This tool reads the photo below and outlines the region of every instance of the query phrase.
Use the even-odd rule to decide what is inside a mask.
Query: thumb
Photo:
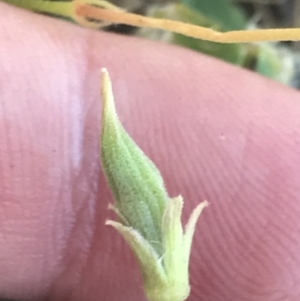
[[[98,143],[99,139],[99,69],[104,66],[109,69],[112,77],[119,115],[126,129],[161,170],[171,196],[182,194],[186,202],[187,212],[205,198],[212,204],[203,214],[197,227],[191,262],[192,301],[203,299],[215,301],[228,300],[270,301],[275,299],[294,301],[300,296],[299,255],[299,179],[297,142],[299,138],[299,93],[275,83],[213,59],[177,48],[144,41],[80,29],[71,25],[14,9],[2,4],[3,17],[0,21],[1,45],[2,45],[0,81],[1,108],[0,131],[1,208],[0,219],[0,266],[1,274],[0,291],[3,297],[26,299],[45,298],[52,300],[143,300],[140,276],[131,252],[118,235],[111,229],[103,226],[110,214],[106,210],[111,197],[99,167]]]

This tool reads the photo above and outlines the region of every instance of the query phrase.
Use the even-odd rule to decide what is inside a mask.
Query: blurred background
[[[222,31],[248,29],[273,28],[300,27],[300,0],[183,0],[177,1],[167,0],[111,0],[111,2],[131,12],[159,18],[168,18],[196,24],[216,29]],[[177,45],[208,54],[258,73],[298,89],[300,88],[300,42],[236,44],[220,44],[198,40],[167,32],[161,30],[145,29],[141,29],[123,25],[113,25],[103,29],[106,30],[128,35],[134,35]]]
[[[120,7],[129,12],[145,15],[149,17],[171,19],[206,27],[221,31],[261,29],[266,28],[285,28],[300,27],[300,0],[173,0],[106,0]],[[100,20],[89,19],[87,23],[99,23],[101,29],[125,35],[132,35],[175,45],[206,54],[255,72],[296,89],[300,89],[300,42],[267,42],[240,44],[223,44],[194,39],[185,36],[162,30],[135,27],[119,24],[105,26]],[[37,6],[43,7],[43,1],[45,1],[48,8],[52,1],[57,4],[74,0],[44,0],[35,1],[0,0],[9,3],[29,9],[39,11],[51,11],[51,9],[41,9]],[[100,0],[90,0],[90,10],[106,1]],[[60,12],[55,10],[55,14],[43,13],[54,17],[60,17]],[[71,15],[63,18],[72,22],[75,18]]]
[[[106,0],[128,11],[152,17],[170,19],[181,21],[215,29],[219,31],[244,30],[251,29],[300,27],[300,0],[175,0]],[[280,42],[272,43],[268,42],[241,44],[223,44],[199,40],[161,30],[134,27],[125,25],[110,25],[99,29],[126,35],[132,35],[163,42],[191,49],[192,51],[201,52],[247,69],[300,90],[300,42]],[[0,0],[30,9],[30,0],[28,2],[13,0]],[[55,1],[67,2],[73,0],[40,0],[41,3]],[[93,23],[100,21],[94,20],[86,20]],[[59,13],[51,16],[59,17]],[[70,15],[69,21],[74,20]],[[97,1],[101,4],[101,0],[92,0]]]

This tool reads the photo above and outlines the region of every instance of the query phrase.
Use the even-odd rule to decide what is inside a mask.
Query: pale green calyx
[[[194,210],[184,230],[181,223],[181,213],[183,205],[182,197],[170,198],[165,188],[162,177],[158,169],[134,142],[123,128],[116,113],[111,84],[107,69],[102,69],[102,97],[103,103],[101,149],[102,166],[107,180],[115,201],[113,208],[119,217],[120,222],[112,221],[107,221],[106,225],[111,225],[122,235],[133,251],[139,263],[143,278],[145,292],[149,301],[183,301],[188,297],[190,290],[188,268],[192,240],[196,223],[201,212],[208,203],[206,201],[199,204]]]

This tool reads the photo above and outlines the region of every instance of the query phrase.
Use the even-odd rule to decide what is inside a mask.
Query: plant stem
[[[243,43],[269,41],[293,41],[300,40],[300,28],[274,29],[246,30],[223,32],[219,32],[212,29],[177,21],[165,19],[158,19],[139,15],[131,13],[121,12],[94,7],[86,4],[77,3],[75,10],[75,14],[82,17],[105,21],[113,23],[127,24],[132,26],[153,28],[166,30],[187,36],[195,38],[214,42],[225,43]]]
[[[1,0],[4,2],[15,5],[19,7],[20,7],[38,12],[45,13],[53,14],[58,16],[70,18],[73,14],[73,5],[72,1],[65,2],[59,1],[36,0]]]

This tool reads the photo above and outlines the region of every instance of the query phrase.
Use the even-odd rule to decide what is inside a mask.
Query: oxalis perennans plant
[[[149,301],[181,301],[186,300],[190,293],[188,265],[193,236],[197,220],[204,207],[208,205],[207,201],[202,202],[194,209],[184,230],[181,223],[181,215],[183,204],[182,196],[171,198],[166,191],[162,177],[158,169],[129,136],[122,126],[116,113],[110,78],[106,69],[102,69],[102,97],[103,103],[101,145],[101,158],[103,170],[114,198],[115,203],[111,207],[117,214],[119,221],[110,220],[105,223],[115,228],[122,236],[129,245],[136,257],[142,274],[145,293]]]

